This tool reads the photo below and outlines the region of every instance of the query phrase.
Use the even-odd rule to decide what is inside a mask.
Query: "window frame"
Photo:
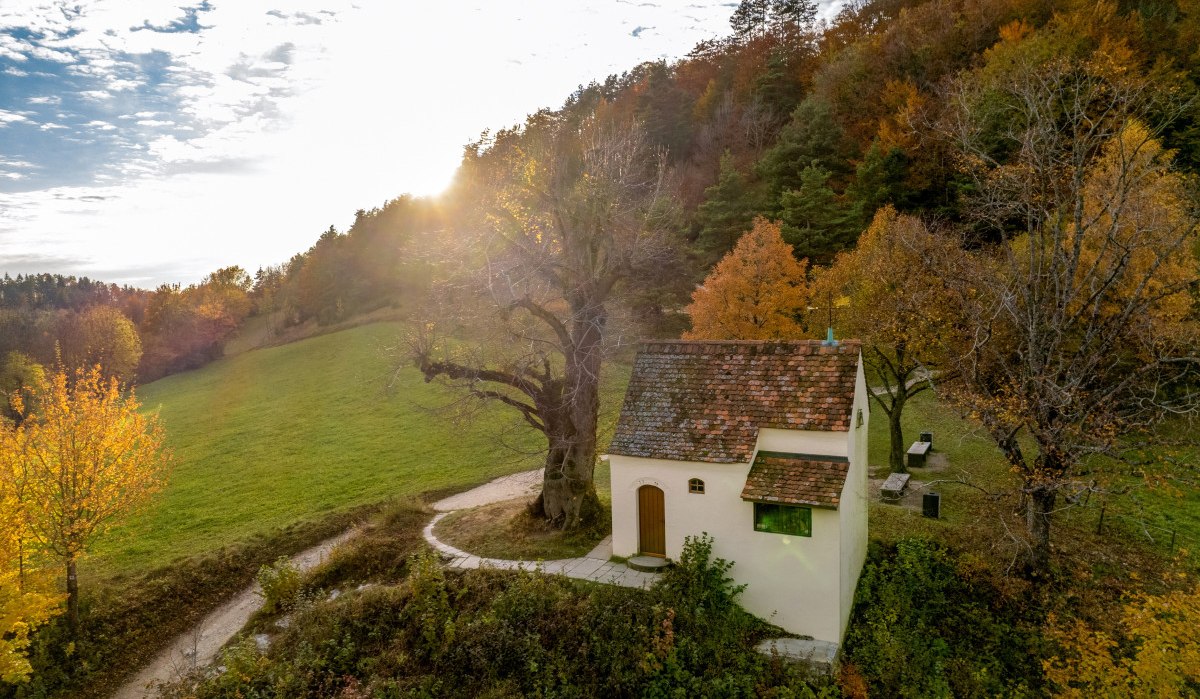
[[[705,494],[705,482],[699,478],[690,478],[688,481],[688,490],[689,494]]]
[[[812,507],[774,503],[754,502],[753,525],[755,532],[767,533],[812,538]],[[801,518],[806,524],[805,531],[788,531],[781,527],[779,529],[767,528],[764,515],[768,514],[772,510],[778,511],[791,510],[805,513]]]

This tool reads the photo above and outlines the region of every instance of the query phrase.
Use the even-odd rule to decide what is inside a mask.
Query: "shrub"
[[[239,676],[204,680],[194,687],[177,690],[179,697],[315,697],[348,696],[401,697],[463,696],[490,697],[672,697],[697,696],[790,698],[818,696],[795,667],[753,651],[753,643],[764,631],[764,625],[730,604],[721,619],[734,621],[696,626],[686,610],[670,608],[659,592],[590,584],[538,573],[490,571],[445,572],[429,552],[410,559],[408,580],[398,586],[377,586],[298,610],[288,628],[276,637],[263,661],[243,647],[235,660]],[[819,696],[831,696],[831,686],[819,688]],[[730,594],[728,581],[721,588]]]
[[[284,611],[294,606],[301,588],[301,573],[290,561],[287,556],[280,556],[272,565],[264,565],[259,569],[256,578],[261,590],[260,594],[264,599],[263,611],[267,613],[273,613],[277,611]]]
[[[736,597],[744,591],[746,585],[735,585],[729,572],[735,564],[722,558],[712,558],[713,538],[705,532],[700,536],[687,536],[679,559],[674,566],[668,568],[656,585],[666,602],[695,610],[699,614],[725,612],[736,605]]]
[[[873,543],[859,583],[853,615],[846,638],[844,660],[868,681],[871,695],[902,697],[952,696],[976,697],[1034,693],[1042,685],[1039,656],[1040,632],[1039,611],[1026,601],[1008,597],[972,560],[962,559],[938,544],[919,539],[905,539],[889,549]]]

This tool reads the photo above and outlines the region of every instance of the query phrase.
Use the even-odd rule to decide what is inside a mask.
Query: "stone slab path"
[[[465,569],[485,568],[536,571],[595,582],[646,589],[659,577],[657,573],[636,571],[624,564],[611,561],[611,537],[607,537],[584,557],[544,561],[522,561],[479,557],[438,540],[434,534],[434,528],[438,522],[453,511],[536,495],[543,472],[539,469],[503,477],[473,489],[434,503],[433,507],[438,513],[424,529],[424,539],[446,559],[447,567]]]

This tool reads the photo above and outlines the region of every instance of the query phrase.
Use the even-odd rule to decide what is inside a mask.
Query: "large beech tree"
[[[1171,156],[1137,116],[1171,114],[1172,102],[1160,89],[1169,75],[1152,82],[1129,67],[1129,57],[1119,44],[1102,47],[1084,58],[1057,57],[1033,44],[1036,38],[1007,41],[992,52],[990,65],[962,82],[950,96],[955,107],[948,129],[977,193],[969,208],[996,242],[941,265],[940,272],[953,289],[964,327],[972,329],[965,352],[956,353],[957,378],[949,394],[979,420],[1020,478],[1028,539],[1030,572],[1040,575],[1049,569],[1051,521],[1056,508],[1075,499],[1090,484],[1079,482],[1079,467],[1090,454],[1116,454],[1124,435],[1148,430],[1167,414],[1195,411],[1200,403],[1194,389],[1200,342],[1192,293],[1200,279],[1194,252],[1197,218],[1191,182],[1171,169]]]
[[[470,211],[444,246],[445,258],[433,297],[444,302],[412,344],[415,361],[428,380],[441,376],[478,399],[497,401],[514,409],[546,439],[544,483],[535,510],[564,528],[575,528],[599,515],[593,480],[596,456],[601,364],[616,295],[634,279],[651,280],[671,253],[659,218],[664,211],[662,154],[649,147],[639,126],[606,113],[602,103],[597,111],[581,116],[567,112],[534,114],[521,129],[506,130],[468,150],[454,196]],[[437,340],[441,327],[458,324],[459,342]]]

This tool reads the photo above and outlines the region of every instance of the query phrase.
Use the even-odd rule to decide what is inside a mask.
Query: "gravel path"
[[[472,508],[522,497],[536,496],[542,480],[542,470],[538,469],[503,477],[468,491],[438,501],[433,507],[438,513],[424,529],[424,539],[446,559],[447,567],[469,569],[485,567],[506,570],[534,570],[602,583],[647,589],[657,578],[657,574],[634,570],[622,563],[612,562],[611,537],[607,537],[585,556],[577,558],[543,561],[525,561],[483,558],[458,549],[437,539],[433,532],[435,525],[452,511]]]
[[[433,504],[433,509],[438,512],[449,512],[462,509],[467,509],[518,498],[536,496],[539,491],[543,477],[543,469],[537,469],[504,476],[472,489],[440,500]]]
[[[256,582],[207,616],[193,629],[180,635],[149,664],[115,693],[112,699],[146,699],[158,696],[157,685],[178,679],[183,674],[195,668],[208,665],[215,659],[220,648],[242,629],[251,616],[262,606],[263,600],[258,593],[260,589]],[[359,531],[351,529],[297,554],[291,558],[292,563],[302,571],[311,569],[324,560],[335,547],[354,537]]]
[[[425,540],[449,559],[448,567],[539,570],[597,582],[646,588],[656,579],[656,574],[632,570],[623,564],[611,562],[611,539],[607,538],[584,557],[543,562],[519,561],[480,558],[438,541],[433,534],[433,525],[450,512],[538,494],[542,478],[542,469],[538,469],[505,476],[473,489],[439,500],[432,506],[438,513],[425,530]],[[221,647],[237,634],[262,604],[258,584],[253,584],[211,613],[193,629],[180,635],[149,664],[115,693],[111,699],[151,699],[158,696],[157,685],[178,679],[183,674],[197,667],[207,666],[215,659]],[[332,549],[355,536],[358,530],[350,530],[302,552],[290,559],[300,571],[309,570],[324,560]]]

